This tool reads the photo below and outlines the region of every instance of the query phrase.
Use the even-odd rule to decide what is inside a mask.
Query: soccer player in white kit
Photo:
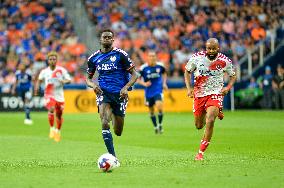
[[[57,142],[61,141],[61,134],[60,132],[63,121],[62,115],[64,108],[64,94],[63,89],[63,85],[71,82],[70,76],[65,68],[56,65],[58,58],[58,54],[53,51],[47,54],[48,62],[48,67],[42,70],[39,75],[35,87],[35,95],[37,95],[40,84],[44,81],[45,85],[44,94],[45,106],[48,111],[48,118],[50,129],[49,137]],[[54,126],[54,111],[56,115],[56,129]]]
[[[223,119],[223,115],[222,111],[223,105],[222,105],[224,96],[227,94],[235,82],[236,78],[235,72],[233,68],[232,61],[222,53],[219,53],[219,45],[218,40],[214,38],[209,38],[206,43],[206,51],[201,51],[192,55],[187,64],[186,69],[184,74],[186,86],[188,91],[188,96],[194,99],[193,114],[194,112],[195,125],[197,129],[202,129],[206,124],[206,126],[203,138],[202,138],[199,151],[194,160],[203,160],[203,155],[210,142],[213,132],[214,125],[216,117]],[[224,88],[224,73],[228,74],[230,78],[228,85]],[[191,76],[192,72],[194,75],[194,86],[191,85]]]

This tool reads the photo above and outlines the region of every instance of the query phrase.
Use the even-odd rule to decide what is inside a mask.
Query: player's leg
[[[195,98],[194,100],[193,109],[194,115],[194,119],[195,125],[198,130],[203,128],[205,125],[205,119],[206,113],[205,106],[207,98],[208,97],[202,97],[200,98]]]
[[[223,96],[215,95],[211,95],[213,96],[208,96],[208,100],[206,102],[207,109],[206,110],[206,127],[204,133],[203,139],[201,141],[199,151],[195,158],[197,160],[203,160],[203,155],[208,146],[209,146],[211,138],[212,138],[215,120],[219,113],[222,106]]]
[[[158,125],[159,133],[162,133],[163,131],[162,120],[163,122],[163,102],[162,100],[158,100],[155,102],[156,108],[157,106],[158,116]]]
[[[34,124],[33,123],[30,116],[30,102],[32,97],[32,93],[30,89],[29,91],[25,92],[24,91],[24,96],[22,97],[24,104],[25,116],[26,114],[25,124],[32,125],[30,124]]]
[[[62,118],[64,107],[64,102],[56,102],[55,105],[55,111],[56,121],[56,125],[57,125],[54,132],[55,133],[54,135],[54,139],[57,143],[58,142],[61,140],[61,128],[63,121],[63,116]]]
[[[154,111],[154,107],[155,101],[154,103],[154,99],[153,97],[151,98],[146,98],[146,106],[148,106],[149,113],[151,121],[154,127],[154,130],[157,135],[158,132],[157,121]]]
[[[154,127],[155,134],[158,134],[159,130],[157,125],[157,121],[155,113],[154,106],[152,103],[150,107],[150,103],[148,107],[150,118]]]
[[[124,123],[124,117],[116,115],[113,114],[112,119],[114,127],[113,126],[114,130],[114,131],[117,136],[121,136],[123,131]]]
[[[111,120],[112,113],[112,109],[109,103],[101,103],[99,106],[99,111],[102,127],[102,136],[104,140],[106,147],[109,153],[115,156],[115,152],[113,144],[113,138],[110,130],[110,126],[109,124]]]
[[[206,120],[205,122],[206,113],[200,113],[199,115],[195,115],[194,117],[195,125],[197,129],[202,129],[205,125]]]
[[[55,131],[54,124],[54,117],[55,105],[55,101],[51,98],[47,98],[43,99],[45,100],[45,106],[48,111],[48,120],[50,127],[49,138],[54,138]]]

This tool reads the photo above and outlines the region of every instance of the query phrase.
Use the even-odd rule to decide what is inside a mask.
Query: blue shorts
[[[32,88],[28,89],[18,89],[18,94],[21,98],[24,102],[25,100],[26,99],[31,100],[32,98]]]
[[[111,105],[112,111],[114,115],[124,117],[128,102],[128,99],[124,99],[120,98],[120,94],[118,93],[111,93],[104,91],[103,94],[96,97],[97,105],[98,106],[104,103],[107,103]]]
[[[151,107],[154,105],[155,105],[156,101],[163,101],[163,94],[161,93],[159,94],[157,94],[152,97],[148,98],[146,98],[146,106]]]

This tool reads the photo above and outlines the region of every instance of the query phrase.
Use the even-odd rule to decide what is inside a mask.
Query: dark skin
[[[114,130],[114,132],[117,136],[121,136],[123,130],[124,122],[124,117],[119,116],[115,115],[112,113],[112,109],[109,103],[102,103],[99,107],[100,118],[101,120],[102,125],[102,129],[109,129],[110,127],[109,123],[112,121]],[[112,32],[103,32],[100,37],[101,51],[101,52],[105,53],[110,52],[113,48],[114,36]],[[138,74],[134,68],[133,68],[129,70],[130,75],[131,73],[131,78],[129,82],[120,90],[120,95],[121,99],[127,99],[128,97],[128,90],[136,81],[138,77]],[[86,81],[87,85],[92,88],[96,94],[97,95],[102,95],[103,93],[102,89],[96,84],[92,81],[93,76],[88,75]]]
[[[219,113],[219,108],[215,106],[211,106],[207,108],[206,113],[202,114],[201,116],[195,117],[195,125],[197,129],[202,129],[206,124],[206,128],[204,133],[203,140],[210,141],[213,133],[214,124],[215,120]],[[206,51],[207,57],[210,61],[214,61],[216,58],[219,52],[219,44],[217,39],[215,38],[211,38],[207,40],[206,45]],[[191,72],[185,71],[184,75],[185,79],[186,86],[188,90],[188,91],[187,95],[191,98],[195,97],[194,96],[193,91],[193,85],[192,87],[190,83],[191,77]],[[225,96],[229,91],[231,86],[235,83],[236,79],[236,76],[231,76],[228,85],[230,87],[224,87],[221,91],[221,95]]]

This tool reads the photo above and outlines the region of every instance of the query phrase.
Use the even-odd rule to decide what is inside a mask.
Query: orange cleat
[[[55,135],[55,131],[51,129],[49,134],[49,138],[52,139],[53,139]]]
[[[54,134],[54,141],[56,142],[60,142],[61,138],[61,136],[60,132],[58,132]]]
[[[202,153],[198,153],[195,158],[196,161],[205,160],[203,158],[203,154]]]

